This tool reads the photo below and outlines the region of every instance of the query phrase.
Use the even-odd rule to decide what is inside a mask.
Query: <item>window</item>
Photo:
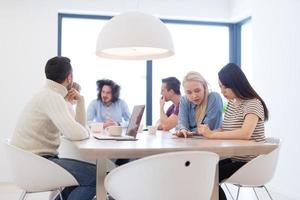
[[[130,110],[137,104],[146,104],[146,99],[151,100],[147,102],[146,111],[153,112],[148,114],[147,124],[155,123],[159,116],[159,101],[160,95],[161,79],[170,76],[175,76],[181,81],[186,73],[193,70],[199,72],[206,78],[210,85],[210,89],[214,91],[219,92],[217,73],[221,67],[228,63],[235,51],[232,51],[232,47],[229,39],[230,32],[234,31],[230,23],[215,23],[194,21],[172,20],[164,20],[172,35],[175,47],[175,56],[150,62],[142,61],[129,61],[105,59],[100,58],[95,55],[96,41],[100,30],[111,16],[80,15],[59,13],[58,29],[58,55],[68,56],[72,61],[72,65],[74,69],[74,81],[78,82],[82,87],[82,92],[85,97],[86,106],[97,97],[96,80],[106,78],[113,80],[121,86],[121,98],[128,103]],[[147,97],[147,88],[152,90],[152,96]],[[150,74],[146,73],[152,73],[152,79]],[[143,119],[146,120],[145,114]]]
[[[224,26],[199,25],[179,24],[167,24],[167,26],[170,31],[173,38],[175,49],[175,56],[169,58],[153,61],[153,101],[153,118],[155,123],[159,116],[159,104],[161,83],[161,79],[171,76],[175,76],[182,82],[184,76],[190,71],[197,71],[202,74],[209,84],[212,91],[220,92],[218,84],[218,72],[229,60],[229,31],[228,27]],[[184,92],[182,88],[182,96]]]
[[[100,58],[95,55],[96,41],[101,28],[108,20],[101,20],[70,18],[63,18],[62,23],[61,46],[61,55],[69,57],[72,63],[74,74],[74,81],[78,82],[82,87],[82,92],[85,97],[86,107],[92,100],[97,98],[96,80],[105,78],[113,80],[121,86],[121,90],[120,97],[126,101],[131,111],[133,106],[139,104],[145,104],[146,100],[146,72],[145,61],[125,61],[105,59]]]

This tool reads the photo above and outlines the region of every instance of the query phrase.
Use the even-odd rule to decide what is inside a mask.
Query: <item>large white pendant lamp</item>
[[[96,51],[96,55],[101,57],[114,59],[137,60],[149,60],[168,57],[174,54],[173,42],[170,33],[162,21],[155,17],[147,14],[135,11],[123,13],[114,17],[105,24],[98,37]]]

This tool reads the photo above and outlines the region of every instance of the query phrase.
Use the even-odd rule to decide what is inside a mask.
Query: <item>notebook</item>
[[[144,113],[145,105],[135,105],[132,112],[125,135],[122,134],[122,136],[111,136],[103,134],[95,135],[93,136],[97,139],[102,140],[108,140],[127,141],[134,141],[138,139],[136,138],[143,114]]]

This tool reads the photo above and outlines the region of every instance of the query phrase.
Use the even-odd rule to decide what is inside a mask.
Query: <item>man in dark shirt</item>
[[[175,77],[170,77],[162,79],[161,94],[162,95],[160,101],[160,118],[157,125],[158,125],[158,129],[161,130],[168,131],[176,126],[178,121],[179,105],[181,97],[180,88],[180,81]],[[167,112],[164,111],[165,102],[167,102],[170,101],[173,103],[167,110]]]

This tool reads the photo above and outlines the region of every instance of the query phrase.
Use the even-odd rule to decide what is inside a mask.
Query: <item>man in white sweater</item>
[[[46,79],[46,85],[31,99],[22,112],[17,124],[11,140],[11,144],[44,157],[54,162],[67,170],[75,177],[79,184],[77,187],[68,187],[64,189],[62,193],[64,199],[73,200],[91,200],[95,195],[96,191],[95,187],[96,183],[96,169],[95,165],[75,160],[58,158],[58,148],[60,144],[60,135],[62,134],[70,140],[82,140],[89,137],[88,129],[86,129],[86,114],[84,104],[84,98],[74,89],[72,89],[73,78],[72,67],[68,58],[64,57],[55,57],[48,60],[45,69]],[[74,120],[67,107],[65,97],[69,100],[77,100],[76,115]]]

